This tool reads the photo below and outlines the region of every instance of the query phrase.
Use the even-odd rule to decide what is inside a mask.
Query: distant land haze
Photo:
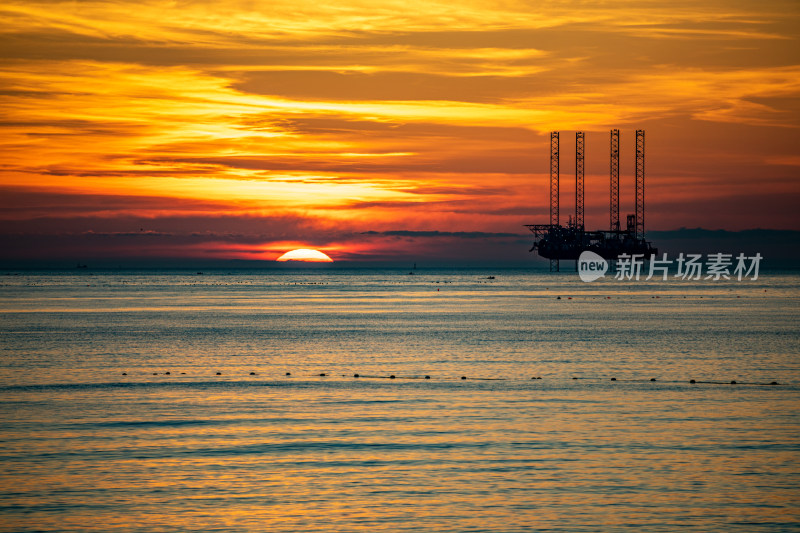
[[[194,237],[174,234],[89,234],[38,236],[34,240],[25,235],[0,235],[0,268],[73,268],[78,264],[86,264],[90,267],[192,267],[197,266],[273,268],[279,266],[302,266],[299,261],[276,262],[277,253],[243,254],[239,257],[229,252],[235,248],[226,248],[224,253],[203,249],[197,242],[185,244]],[[390,266],[407,269],[416,262],[423,266],[444,266],[545,267],[548,263],[534,252],[529,253],[533,235],[522,233],[411,231],[391,231],[342,236],[340,243],[352,238],[352,249],[343,243],[337,252],[329,251],[337,265]],[[737,232],[684,228],[676,230],[647,232],[647,237],[664,253],[675,259],[679,253],[744,253],[750,255],[759,253],[765,258],[761,268],[797,268],[800,263],[800,231],[756,229]],[[371,253],[357,253],[358,247],[366,242],[371,246]],[[377,239],[384,243],[381,247],[373,244]],[[306,263],[311,266],[321,263]]]

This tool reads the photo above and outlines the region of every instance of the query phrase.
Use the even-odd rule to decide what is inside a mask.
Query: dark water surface
[[[764,273],[757,281],[582,282],[573,274],[462,270],[421,272],[304,270],[271,272],[223,271],[200,274],[175,271],[32,273],[0,277],[0,531],[610,531],[796,531],[800,525],[800,276]]]

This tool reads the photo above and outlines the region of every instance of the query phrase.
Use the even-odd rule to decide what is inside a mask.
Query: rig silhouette
[[[586,231],[584,225],[584,132],[576,132],[575,199],[575,217],[562,227],[559,221],[559,132],[550,132],[550,224],[525,225],[535,235],[531,252],[537,251],[540,256],[549,259],[551,271],[559,271],[561,259],[576,261],[583,251],[589,250],[614,263],[621,254],[641,254],[645,260],[658,252],[645,238],[644,222],[645,130],[636,130],[636,213],[627,215],[625,230],[620,228],[619,201],[619,129],[613,129],[610,133],[610,221],[608,230]]]

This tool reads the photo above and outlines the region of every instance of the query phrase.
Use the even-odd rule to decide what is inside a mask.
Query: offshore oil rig
[[[635,213],[627,215],[626,228],[621,230],[619,210],[619,129],[613,129],[610,133],[610,221],[608,230],[586,231],[584,225],[584,132],[576,132],[575,199],[575,217],[570,219],[567,225],[562,226],[559,221],[559,132],[550,132],[550,224],[526,225],[535,236],[531,252],[538,251],[539,255],[550,260],[550,271],[559,271],[559,260],[575,260],[577,270],[577,260],[582,252],[588,250],[596,253],[613,264],[621,254],[641,254],[645,260],[658,252],[645,238],[644,223],[645,130],[636,130],[636,194]]]

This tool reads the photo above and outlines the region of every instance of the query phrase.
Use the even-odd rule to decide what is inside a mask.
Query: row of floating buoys
[[[163,375],[171,375],[171,372],[167,371],[163,373],[165,374]],[[123,377],[128,375],[127,372],[122,372]],[[158,373],[157,372],[153,372],[152,375],[158,375]],[[179,373],[182,375],[183,375],[187,374],[184,372]]]
[[[735,380],[729,382],[717,381],[699,381],[694,379],[690,379],[689,384],[723,384],[770,385],[778,385],[779,383],[775,381],[768,383],[756,383],[742,382],[740,383]],[[388,376],[373,375],[367,376],[363,376],[358,373],[354,373],[352,378],[357,378],[364,377],[376,379],[398,379],[396,375],[392,374]],[[492,381],[505,380],[505,378],[470,378],[462,375],[459,379],[464,380],[469,379],[487,381]],[[614,381],[641,382],[646,380],[635,379],[619,380],[615,377],[611,377],[609,381]],[[588,379],[600,379],[598,378],[581,378],[573,376],[571,380]],[[540,376],[532,376],[530,380],[539,380],[544,379]],[[318,374],[319,377],[327,377],[329,374],[323,372]],[[425,375],[422,379],[431,380],[431,375]],[[257,376],[257,372],[250,372],[249,376]],[[402,379],[421,379],[418,377],[415,376]],[[656,382],[657,378],[649,378],[649,382]],[[292,372],[285,372],[286,377],[292,376]],[[162,375],[171,375],[171,371],[166,371]],[[221,376],[223,372],[216,372],[215,376]],[[128,372],[122,372],[121,375],[128,376]],[[152,375],[159,375],[159,372],[153,372]],[[186,372],[180,372],[180,375],[186,375]]]
[[[691,384],[733,384],[731,385],[739,384],[744,384],[748,385],[752,384],[757,385],[778,385],[779,383],[775,381],[768,383],[746,383],[744,382],[740,383],[735,380],[731,380],[730,382],[708,381],[697,381],[692,379],[688,382]]]
[[[651,299],[660,299],[660,295],[654,295],[656,296],[651,296]],[[562,299],[561,295],[556,297],[557,301]],[[611,299],[611,296],[606,296],[605,299]],[[567,297],[568,300],[574,299],[571,297]],[[737,295],[736,298],[741,298],[741,296]],[[683,296],[683,300],[684,299],[688,298],[685,296]],[[699,298],[703,298],[703,296],[699,296]],[[600,297],[601,299],[604,297]]]
[[[691,384],[735,384],[758,385],[778,385],[779,383],[775,381],[768,383],[740,382],[735,381],[737,380],[731,380],[730,382],[716,381],[698,381],[694,379],[690,379],[689,382]],[[616,381],[639,382],[645,381],[646,380],[635,379],[619,380],[615,377],[611,377],[609,381]],[[572,377],[573,380],[584,379],[600,379],[598,378],[586,378]],[[649,381],[652,382],[657,382],[656,378],[650,378]]]

